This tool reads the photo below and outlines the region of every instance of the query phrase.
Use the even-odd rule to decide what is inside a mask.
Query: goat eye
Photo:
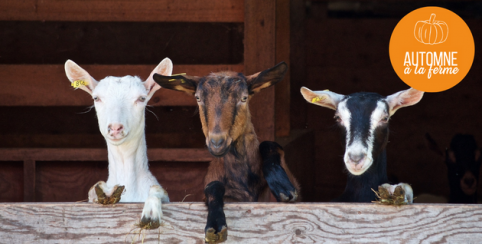
[[[94,96],[93,98],[95,102],[100,102],[100,98],[98,96]]]
[[[389,117],[387,116],[383,118],[382,119],[381,121],[386,123],[387,121],[388,123]]]
[[[195,97],[198,102],[200,102],[200,97],[199,96],[195,96]]]
[[[143,102],[147,101],[146,100],[146,97],[142,97],[142,96],[138,98],[138,101]]]
[[[247,96],[243,96],[241,100],[242,102],[246,102],[248,98]]]
[[[337,115],[335,115],[334,118],[337,122],[341,122],[341,118]]]

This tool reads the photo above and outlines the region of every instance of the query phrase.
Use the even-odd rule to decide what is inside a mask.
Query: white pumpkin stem
[[[435,16],[437,16],[433,13],[432,13],[430,18],[429,23],[434,23],[435,19]]]

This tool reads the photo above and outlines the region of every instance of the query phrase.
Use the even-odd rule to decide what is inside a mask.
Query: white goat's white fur
[[[82,68],[69,59],[65,64],[65,71],[70,81],[85,80],[88,84],[79,88],[89,93],[97,100],[94,102],[97,115],[100,132],[106,138],[108,153],[108,166],[109,176],[107,182],[101,181],[97,183],[107,196],[111,195],[115,186],[120,185],[125,186],[125,191],[119,202],[146,202],[141,217],[161,222],[162,213],[161,202],[170,202],[166,191],[162,188],[156,179],[149,170],[145,134],[145,108],[153,93],[161,87],[155,83],[152,77],[154,73],[171,76],[173,66],[170,59],[166,58],[154,69],[145,82],[138,77],[131,76],[117,77],[109,76],[98,82],[94,79]],[[122,132],[118,134],[109,132],[109,127],[113,124],[122,124]],[[97,198],[94,187],[88,193],[89,202],[94,202]]]

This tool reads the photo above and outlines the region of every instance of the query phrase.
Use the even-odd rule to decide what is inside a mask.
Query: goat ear
[[[193,96],[196,91],[197,86],[201,77],[194,76],[180,75],[168,76],[162,75],[155,73],[153,76],[154,81],[158,84],[163,88],[180,91],[183,91]]]
[[[387,97],[386,100],[389,106],[390,114],[390,116],[394,114],[397,110],[403,107],[411,106],[417,104],[422,98],[424,93],[425,92],[416,90],[417,89],[409,88],[411,89],[404,90],[396,93]]]
[[[446,149],[445,156],[447,165],[448,164],[456,164],[456,159],[454,151],[450,149]]]
[[[443,158],[445,156],[443,152],[439,147],[436,142],[430,135],[431,134],[427,133],[425,135],[425,142],[427,147],[438,155]]]
[[[144,83],[144,85],[147,91],[148,91],[148,95],[147,99],[150,99],[155,92],[161,88],[161,86],[154,81],[153,76],[154,74],[158,73],[167,76],[171,76],[173,68],[173,64],[171,60],[168,58],[164,58],[159,64],[150,74],[148,78]]]
[[[64,67],[65,69],[66,74],[71,83],[71,84],[75,89],[79,88],[91,94],[95,88],[97,86],[98,82],[90,76],[90,74],[74,62],[71,60],[67,60]]]
[[[281,62],[275,66],[266,70],[257,73],[246,77],[246,79],[248,86],[248,90],[249,94],[253,94],[258,92],[265,88],[269,87],[276,84],[283,79],[288,69],[286,62]]]
[[[305,100],[309,102],[317,105],[335,110],[336,110],[339,103],[346,96],[339,94],[327,90],[323,91],[313,91],[305,87],[301,87],[301,93],[305,99]]]

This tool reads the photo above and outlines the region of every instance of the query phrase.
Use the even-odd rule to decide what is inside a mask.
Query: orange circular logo
[[[413,88],[421,91],[430,92],[440,92],[451,88],[458,84],[468,73],[473,63],[475,49],[473,36],[468,26],[458,15],[451,11],[440,7],[423,7],[411,12],[401,19],[395,28],[390,39],[389,49],[390,59],[393,67],[398,76],[408,85]]]

